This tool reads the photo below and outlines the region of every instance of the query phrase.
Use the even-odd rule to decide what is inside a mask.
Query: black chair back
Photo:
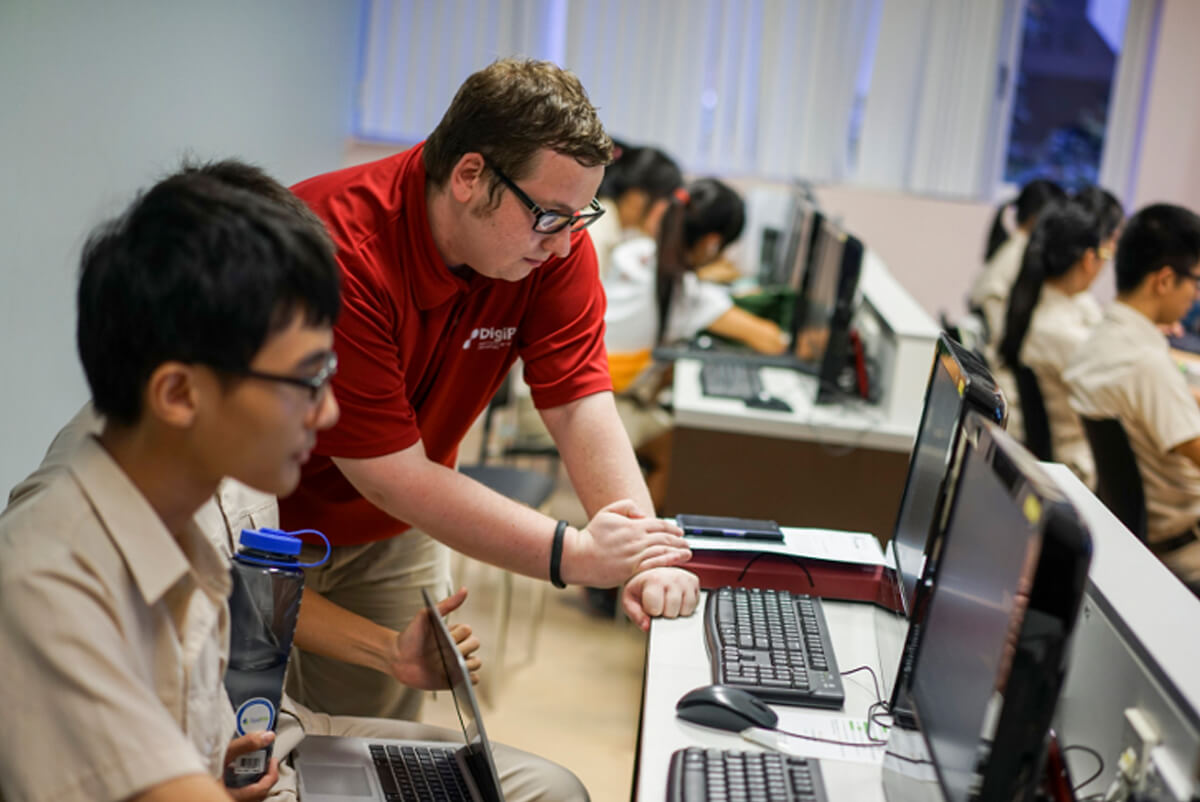
[[[1042,393],[1035,374],[1029,367],[1022,365],[1014,369],[1025,434],[1025,444],[1038,459],[1045,461],[1053,461],[1053,452],[1050,427]]]
[[[1082,422],[1096,463],[1097,481],[1096,495],[1131,532],[1144,542],[1146,538],[1146,510],[1143,484],[1136,458],[1123,425],[1117,418],[1098,419],[1083,417]]]

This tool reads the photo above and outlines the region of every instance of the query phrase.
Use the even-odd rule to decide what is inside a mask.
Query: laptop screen
[[[499,783],[499,776],[492,759],[491,750],[484,728],[479,707],[465,662],[459,649],[427,590],[422,587],[422,594],[426,604],[448,683],[450,687],[466,744],[466,759],[472,770],[472,774],[485,799],[502,799]],[[486,783],[492,785],[491,790],[481,786]]]

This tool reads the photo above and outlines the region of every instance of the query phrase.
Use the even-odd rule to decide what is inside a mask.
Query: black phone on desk
[[[686,536],[716,538],[729,538],[747,540],[782,542],[785,537],[776,521],[730,517],[681,514],[676,516],[677,524],[683,529]]]

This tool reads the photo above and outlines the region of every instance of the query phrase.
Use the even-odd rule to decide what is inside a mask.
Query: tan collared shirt
[[[1063,374],[1076,350],[1084,344],[1102,317],[1102,311],[1093,297],[1085,292],[1069,296],[1051,285],[1044,284],[1020,353],[1021,362],[1034,370],[1042,393],[1051,430],[1054,460],[1065,464],[1090,487],[1094,487],[1094,460],[1078,415],[1070,406],[1069,391],[1063,379]]]
[[[1107,309],[1092,335],[1076,353],[1063,376],[1071,394],[1071,406],[1083,416],[1119,418],[1129,437],[1145,487],[1149,539],[1151,543],[1180,533],[1200,519],[1200,470],[1188,458],[1170,452],[1172,448],[1200,436],[1200,410],[1181,372],[1171,358],[1166,338],[1146,316],[1118,300]]]
[[[200,772],[218,776],[235,721],[222,683],[229,638],[227,562],[193,522],[177,540],[96,439],[87,437],[55,469],[47,468],[41,487],[25,491],[0,517],[0,640],[6,652],[0,663],[0,708],[10,724],[0,728],[0,779],[5,799],[120,799],[172,778]]]
[[[981,308],[989,328],[989,346],[994,349],[1003,334],[1008,298],[1012,287],[1019,273],[1025,250],[1030,236],[1019,229],[1012,233],[987,263],[969,293],[970,304]],[[995,363],[994,352],[988,354],[989,360]]]

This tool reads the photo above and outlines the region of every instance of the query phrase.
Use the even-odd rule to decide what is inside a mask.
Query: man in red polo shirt
[[[334,382],[342,413],[338,426],[321,434],[297,492],[280,503],[284,526],[320,528],[337,544],[328,566],[308,573],[310,585],[333,601],[389,627],[408,620],[420,603],[418,587],[449,591],[448,552],[442,544],[509,570],[555,582],[610,587],[626,582],[622,605],[639,626],[648,627],[649,616],[691,614],[699,595],[695,576],[675,567],[691,556],[677,526],[658,519],[614,404],[604,347],[604,297],[586,225],[600,214],[594,195],[613,147],[576,77],[548,63],[505,59],[469,76],[428,141],[394,157],[313,178],[292,188],[327,223],[343,274],[343,309],[334,334],[341,370]],[[524,364],[524,376],[591,520],[580,531],[501,496],[454,470],[459,443],[519,356]],[[339,661],[304,653],[292,665],[290,688],[296,696],[324,712],[415,718],[420,696]]]

